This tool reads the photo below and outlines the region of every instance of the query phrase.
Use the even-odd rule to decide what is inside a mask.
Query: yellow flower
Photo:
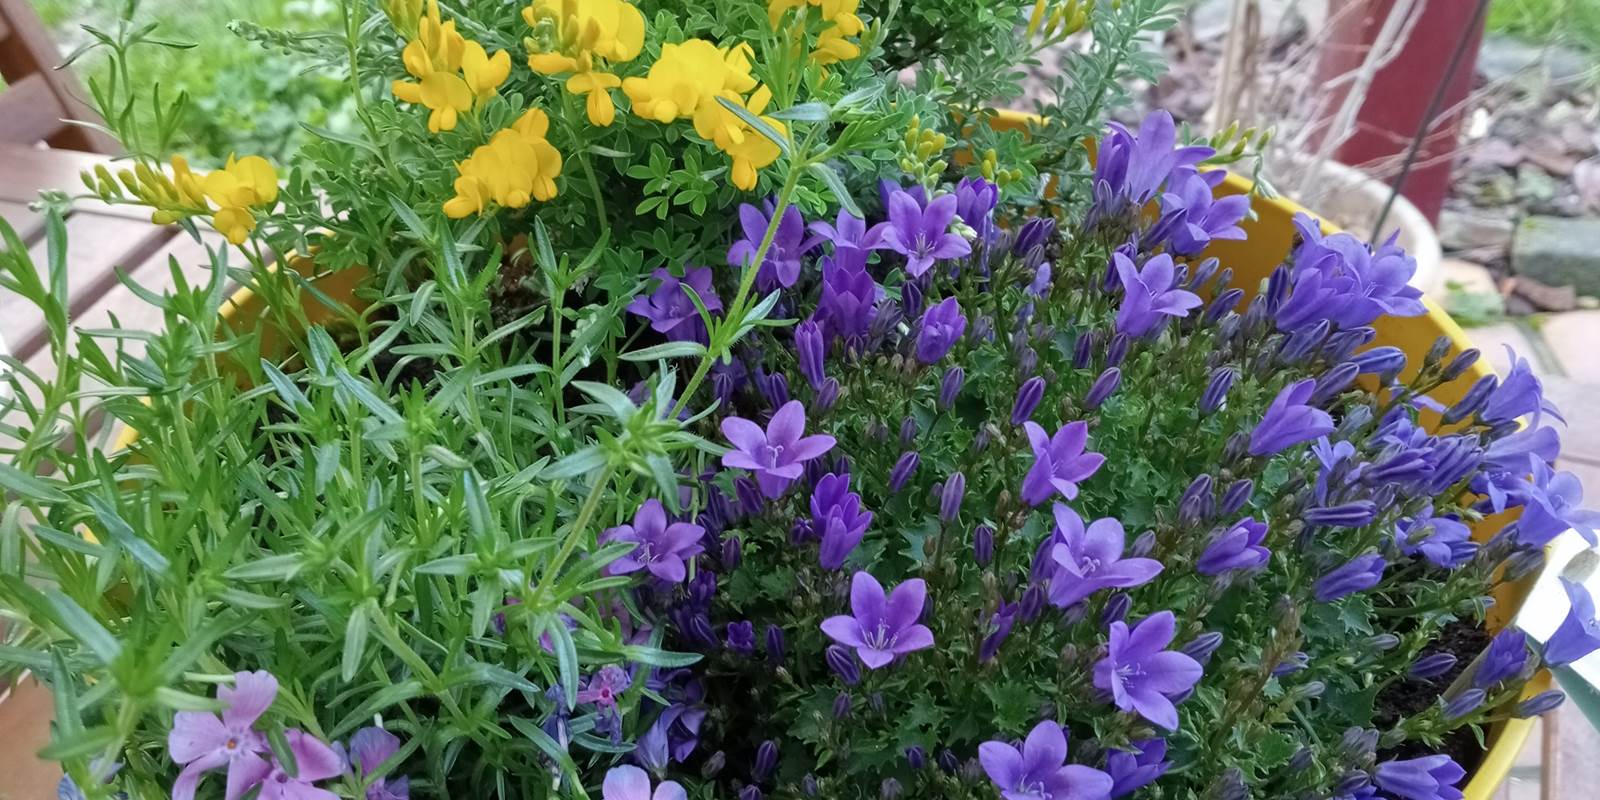
[[[179,200],[189,206],[204,208],[206,204],[203,187],[200,178],[191,171],[185,158],[175,153],[171,158],[171,163],[173,170],[173,180]]]
[[[603,127],[611,124],[615,117],[615,105],[609,91],[621,84],[620,78],[600,66],[599,59],[615,63],[631,61],[643,50],[645,19],[637,8],[622,0],[540,0],[522,10],[522,16],[529,26],[539,30],[541,23],[553,26],[552,49],[530,52],[528,62],[531,69],[545,75],[574,73],[565,84],[568,92],[586,97],[586,109],[591,123]],[[539,46],[529,39],[530,51]]]
[[[441,21],[437,0],[430,0],[427,12],[418,22],[416,38],[408,43],[401,54],[407,73],[416,78],[416,82],[395,80],[391,88],[397,99],[407,103],[424,105],[430,109],[429,128],[431,132],[448,131],[455,128],[459,114],[471,110],[474,105],[497,94],[498,86],[509,77],[510,55],[501,50],[491,57],[479,43],[464,38],[457,31],[454,21]]]
[[[242,245],[256,226],[256,220],[249,209],[240,207],[225,207],[220,209],[213,215],[212,226],[231,243],[235,245]]]
[[[661,54],[644,78],[634,77],[623,80],[622,88],[632,102],[634,112],[640,117],[666,123],[679,119],[694,117],[703,104],[715,109],[717,96],[727,92],[741,94],[755,87],[756,81],[750,74],[750,47],[744,44],[719,50],[712,42],[701,39],[691,39],[679,44],[665,44]]]
[[[206,195],[219,206],[228,207],[264,206],[269,207],[275,204],[278,194],[277,176],[271,164],[260,156],[249,156],[239,159],[231,155],[224,169],[211,172],[201,182]]]
[[[383,9],[391,24],[404,38],[409,39],[415,38],[417,31],[417,22],[424,13],[421,0],[384,0]]]
[[[510,70],[510,55],[505,51],[498,51],[491,58],[477,41],[467,41],[463,52],[461,69],[467,86],[479,100],[485,100],[497,94],[498,86],[508,78]]]
[[[828,24],[819,33],[812,55],[813,63],[822,66],[855,59],[861,54],[859,44],[846,39],[858,36],[864,31],[865,27],[858,14],[860,0],[772,0],[768,6],[769,20],[774,30],[778,30],[783,16],[791,10],[809,5],[817,9],[816,16]]]
[[[737,134],[713,139],[714,144],[730,156],[732,164],[731,177],[735,186],[746,191],[755,188],[758,170],[772,164],[781,153],[779,146],[764,135],[750,127],[735,114],[719,106],[719,110],[734,122],[738,129]],[[741,105],[780,134],[788,134],[784,123],[762,114],[771,100],[771,90],[762,85]],[[722,135],[727,132],[724,127],[714,133]]]
[[[527,111],[510,127],[496,132],[488,143],[475,149],[470,157],[457,164],[458,176],[454,182],[455,196],[444,203],[443,210],[450,218],[461,218],[484,212],[492,203],[507,208],[524,208],[533,198],[544,202],[556,196],[557,190],[554,180],[562,170],[562,156],[546,139],[550,121],[543,110],[535,108]]]

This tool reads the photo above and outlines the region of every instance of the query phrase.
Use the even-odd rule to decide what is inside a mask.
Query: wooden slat
[[[30,0],[0,0],[0,19],[4,19],[10,27],[10,34],[0,47],[0,73],[8,83],[15,84],[32,75],[42,75],[54,99],[55,106],[62,110],[54,115],[94,123],[103,121],[83,99],[88,95],[69,69],[57,69],[61,62],[61,56],[50,36],[31,6]],[[80,126],[57,123],[55,130],[45,138],[52,147],[64,148],[108,154],[121,152],[117,142],[105,133]]]
[[[0,200],[0,215],[15,231],[25,244],[31,245],[42,235],[44,223],[42,216],[28,208],[26,204],[9,201]]]
[[[23,144],[33,144],[54,135],[63,125],[61,120],[65,112],[44,75],[35,73],[7,86],[0,94],[0,140]]]
[[[79,174],[102,164],[116,172],[122,165],[101,155],[68,150],[26,146],[0,141],[0,202],[27,204],[38,200],[42,190],[61,190],[73,195],[81,195],[86,192]],[[150,208],[134,205],[110,205],[95,199],[80,199],[73,204],[76,210],[148,221],[151,215]]]
[[[116,283],[113,267],[141,263],[173,234],[174,228],[155,227],[148,222],[94,213],[76,213],[66,219],[67,247],[66,257],[69,285],[69,311],[75,315],[85,310]],[[44,343],[43,318],[32,304],[14,295],[0,295],[0,320],[5,320],[7,341],[14,356],[26,360]],[[30,257],[42,276],[48,270],[48,252],[46,243],[41,241],[30,247]]]
[[[53,702],[49,690],[29,675],[8,690],[0,689],[0,731],[4,737],[4,745],[0,747],[0,798],[43,798],[56,796],[55,790],[62,772],[56,763],[40,761],[35,754],[48,743],[53,712]]]

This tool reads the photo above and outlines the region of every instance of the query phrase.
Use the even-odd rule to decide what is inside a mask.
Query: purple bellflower
[[[1116,122],[1109,123],[1110,130],[1098,143],[1093,181],[1093,204],[1086,220],[1086,228],[1093,229],[1102,219],[1124,215],[1153,200],[1176,168],[1196,165],[1213,154],[1213,148],[1201,146],[1177,147],[1176,127],[1169,113],[1159,110],[1146,115],[1136,135]]]
[[[1118,251],[1112,257],[1124,291],[1124,296],[1116,317],[1116,330],[1136,338],[1158,331],[1173,317],[1183,318],[1192,309],[1201,305],[1203,301],[1194,293],[1174,288],[1174,265],[1170,255],[1163,254],[1152,257],[1146,261],[1142,269],[1138,268],[1130,258]]]
[[[785,209],[764,259],[757,272],[756,285],[762,293],[793,286],[799,277],[802,257],[822,241],[820,236],[807,237],[807,229],[799,208],[791,205]],[[729,266],[748,267],[757,253],[769,227],[774,206],[769,200],[763,209],[747,203],[739,206],[739,216],[743,237],[730,248],[726,255]]]
[[[820,457],[835,446],[834,436],[823,434],[804,436],[805,412],[803,403],[792,399],[775,413],[764,432],[756,423],[737,417],[724,418],[720,428],[734,449],[723,455],[723,466],[749,470],[754,474],[762,492],[768,498],[777,498],[804,472],[804,462]]]
[[[821,624],[822,630],[835,641],[854,649],[868,668],[876,669],[887,665],[899,656],[934,645],[932,632],[918,621],[926,598],[926,583],[919,578],[902,582],[887,597],[881,584],[866,571],[857,571],[852,579],[851,606],[853,614],[830,617]]]
[[[823,324],[827,335],[843,337],[848,340],[861,339],[867,336],[877,315],[877,304],[883,291],[867,272],[864,263],[852,263],[836,256],[822,259],[822,290],[815,318]]]
[[[1098,688],[1111,693],[1114,704],[1122,711],[1136,713],[1155,724],[1172,731],[1178,727],[1177,709],[1170,698],[1189,692],[1202,676],[1203,668],[1196,660],[1181,652],[1166,649],[1175,635],[1175,615],[1168,610],[1147,616],[1131,629],[1124,621],[1111,624],[1107,655],[1093,666],[1093,683]]]
[[[1029,505],[1036,506],[1058,493],[1068,500],[1074,500],[1078,493],[1077,484],[1091,477],[1106,460],[1101,453],[1085,452],[1088,431],[1086,422],[1078,421],[1065,425],[1052,436],[1046,434],[1043,428],[1036,423],[1029,421],[1023,424],[1036,460],[1024,479],[1021,496]]]
[[[829,571],[839,569],[861,541],[873,518],[873,513],[862,509],[860,495],[849,490],[850,475],[829,473],[818,482],[809,501],[812,518],[812,529],[820,534],[821,541],[819,559],[822,567]]]
[[[1473,686],[1486,690],[1503,681],[1518,675],[1523,669],[1527,661],[1526,635],[1516,627],[1508,627],[1495,636],[1488,647],[1473,676]]]
[[[378,727],[368,727],[360,730],[352,737],[349,748],[352,765],[357,768],[362,779],[370,778],[379,767],[399,750],[401,740],[393,734]],[[406,776],[394,777],[385,777],[375,780],[369,785],[365,795],[366,800],[409,800],[409,782]]]
[[[897,190],[889,195],[887,200],[888,221],[882,225],[882,241],[885,248],[906,256],[907,260],[906,270],[911,277],[919,277],[929,270],[935,261],[966,256],[971,252],[971,245],[959,235],[948,231],[956,215],[958,202],[955,194],[945,194],[930,201],[924,209],[908,192]]]
[[[1065,763],[1068,753],[1066,731],[1054,720],[1043,720],[1032,729],[1020,749],[1005,741],[990,741],[979,745],[979,760],[985,772],[1005,800],[1092,800],[1109,796],[1113,783],[1112,777],[1103,772],[1086,766]]]
[[[978,242],[988,242],[993,238],[994,232],[992,213],[999,201],[999,190],[997,186],[980,177],[969,177],[961,179],[956,188],[954,194],[957,199],[957,215],[963,223],[975,230]]]
[[[1281,330],[1293,330],[1326,319],[1341,328],[1352,328],[1369,324],[1383,314],[1398,316],[1415,316],[1425,313],[1421,291],[1407,284],[1416,269],[1416,262],[1391,238],[1374,251],[1353,235],[1343,232],[1324,236],[1319,221],[1301,212],[1293,221],[1302,241],[1292,254],[1293,268],[1291,274],[1294,294],[1279,311],[1278,323]]]
[[[1436,566],[1449,569],[1454,568],[1468,560],[1477,552],[1477,547],[1471,540],[1468,525],[1450,516],[1433,516],[1433,509],[1430,503],[1422,509],[1417,516],[1401,520],[1396,526],[1394,539],[1397,547],[1408,556],[1420,555]]]
[[[956,297],[950,297],[936,305],[931,306],[924,312],[919,326],[915,350],[918,361],[924,364],[933,364],[943,358],[963,336],[968,322]]]
[[[1461,800],[1463,793],[1456,786],[1465,776],[1465,770],[1448,756],[1443,754],[1405,760],[1392,760],[1378,764],[1372,778],[1380,790],[1400,800]]]
[[[1249,517],[1245,517],[1228,529],[1215,536],[1196,561],[1195,568],[1200,574],[1212,576],[1235,570],[1255,570],[1264,566],[1270,557],[1270,551],[1262,544],[1268,529],[1266,524]]]
[[[657,579],[674,584],[685,580],[687,563],[704,550],[701,540],[705,533],[704,527],[688,522],[669,522],[666,512],[660,501],[653,498],[644,502],[636,512],[632,524],[619,526],[605,531],[600,538],[603,543],[626,542],[635,545],[631,551],[606,566],[606,575],[621,575],[646,570]]]
[[[664,268],[657,269],[652,275],[658,282],[657,287],[649,293],[636,296],[627,307],[628,312],[648,319],[653,330],[663,334],[671,341],[692,341],[704,344],[708,342],[707,328],[694,303],[683,289],[685,285],[693,289],[709,312],[722,311],[722,305],[712,286],[712,271],[704,267],[687,267],[684,278],[680,279]]]
[[[809,228],[811,232],[832,243],[835,259],[857,267],[865,265],[868,252],[883,248],[882,238],[883,228],[878,226],[869,229],[864,220],[841,209],[833,225],[823,221],[812,222]]]
[[[1597,544],[1596,529],[1600,527],[1600,513],[1579,508],[1583,495],[1583,487],[1576,475],[1565,471],[1553,473],[1546,463],[1534,462],[1531,480],[1523,482],[1516,493],[1524,501],[1522,513],[1517,522],[1517,534],[1519,542],[1535,546],[1542,546],[1568,529],[1575,530],[1592,545]]]
[[[640,768],[630,765],[624,765],[613,768],[607,772],[602,787],[602,800],[687,800],[688,796],[685,789],[675,781],[664,781],[652,791],[648,774]]]
[[[1254,456],[1274,455],[1292,446],[1327,435],[1336,429],[1331,417],[1327,412],[1305,404],[1315,389],[1316,380],[1304,379],[1281,390],[1251,434],[1248,451]]]
[[[1582,584],[1559,578],[1570,602],[1570,610],[1556,630],[1546,641],[1543,654],[1544,660],[1549,666],[1562,666],[1581,659],[1600,648],[1600,621],[1596,617],[1596,610],[1592,597]]]
[[[235,800],[260,781],[271,768],[261,756],[269,751],[265,737],[253,729],[254,724],[273,702],[279,687],[276,678],[264,671],[235,673],[233,687],[222,686],[217,689],[217,699],[228,706],[219,717],[207,712],[177,712],[168,739],[169,756],[183,768],[173,785],[173,800],[192,800],[202,773],[225,767],[227,771],[227,800]]]
[[[1148,558],[1123,558],[1126,537],[1122,524],[1114,518],[1102,518],[1086,525],[1077,513],[1064,504],[1056,503],[1052,509],[1056,525],[1052,541],[1051,558],[1055,566],[1051,575],[1050,600],[1053,605],[1064,608],[1107,588],[1130,588],[1146,584],[1162,571],[1161,562]]]
[[[1106,772],[1114,779],[1109,796],[1113,800],[1130,794],[1160,778],[1173,765],[1166,759],[1167,745],[1165,739],[1155,738],[1131,743],[1133,750],[1111,749],[1106,754]]]
[[[1213,240],[1243,240],[1246,233],[1239,225],[1249,211],[1250,201],[1248,195],[1215,196],[1214,191],[1227,175],[1225,170],[1196,171],[1193,167],[1180,167],[1171,173],[1166,192],[1162,198],[1162,219],[1156,224],[1172,253],[1187,256],[1199,255]]]
[[[1518,356],[1508,345],[1506,349],[1511,368],[1507,375],[1491,393],[1478,413],[1483,420],[1492,423],[1507,422],[1529,414],[1534,415],[1532,427],[1538,427],[1540,414],[1548,413],[1560,420],[1565,421],[1554,406],[1544,397],[1542,383],[1534,373],[1528,361]]]

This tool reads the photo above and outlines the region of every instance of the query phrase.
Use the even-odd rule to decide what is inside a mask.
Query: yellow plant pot
[[[1237,284],[1249,294],[1288,256],[1294,242],[1293,216],[1307,210],[1287,199],[1256,197],[1251,204],[1256,218],[1244,221],[1246,240],[1215,242],[1204,255],[1218,257],[1224,266],[1233,268]],[[1428,314],[1410,318],[1384,317],[1373,324],[1378,334],[1373,346],[1393,345],[1408,353],[1410,378],[1438,336],[1450,337],[1452,354],[1472,347],[1463,330],[1431,300],[1427,300]],[[1499,724],[1490,732],[1486,754],[1464,789],[1465,800],[1489,800],[1508,774],[1531,733],[1536,719],[1515,719]],[[257,326],[267,303],[246,286],[234,293],[221,312],[221,324],[240,334]],[[1491,630],[1502,628],[1515,614],[1532,583],[1530,579],[1501,587],[1488,617]],[[355,289],[368,274],[363,270],[347,270],[323,276],[313,282],[321,291],[338,301],[353,302]],[[1465,375],[1433,392],[1433,397],[1444,404],[1454,403],[1479,378],[1491,371],[1482,358]],[[999,130],[1026,130],[1033,117],[1003,110],[990,123]],[[1230,173],[1216,191],[1220,196],[1248,194],[1254,185],[1248,180]],[[1532,696],[1550,687],[1550,675],[1543,670],[1527,685],[1525,696]],[[1504,518],[1489,519],[1474,530],[1475,537],[1484,541],[1504,524]],[[263,354],[271,354],[281,349],[274,331],[260,327]],[[332,312],[307,298],[307,312],[314,322],[332,318]],[[116,449],[124,449],[138,440],[137,432],[126,428],[117,439]],[[1334,230],[1324,221],[1325,230]]]
[[[1310,211],[1285,198],[1252,198],[1254,217],[1241,223],[1247,235],[1244,240],[1214,242],[1203,255],[1218,258],[1223,266],[1234,269],[1235,285],[1244,289],[1248,299],[1277,266],[1285,261],[1293,246],[1296,233],[1292,221],[1296,214]],[[1373,323],[1378,334],[1372,346],[1395,345],[1407,354],[1409,363],[1405,379],[1414,376],[1426,352],[1441,335],[1450,338],[1452,355],[1472,347],[1463,329],[1430,299],[1426,298],[1427,314],[1411,318],[1384,317]],[[1536,719],[1513,719],[1498,725],[1490,732],[1486,754],[1463,791],[1465,800],[1490,800],[1507,776],[1533,729]],[[1532,584],[1532,576],[1515,584],[1502,585],[1495,595],[1496,604],[1489,612],[1488,627],[1494,632],[1514,618]],[[1462,376],[1432,393],[1432,397],[1447,405],[1456,402],[1477,379],[1492,372],[1485,359],[1481,359]],[[1017,112],[999,111],[990,124],[998,130],[1024,131],[1039,118]],[[1230,173],[1216,191],[1219,196],[1250,194],[1253,182]],[[1506,523],[1506,517],[1495,517],[1475,526],[1474,538],[1484,542]],[[1531,696],[1550,687],[1550,674],[1542,670],[1528,685],[1524,696]],[[1424,415],[1428,428],[1437,425],[1437,415]],[[1324,231],[1337,230],[1323,220]]]

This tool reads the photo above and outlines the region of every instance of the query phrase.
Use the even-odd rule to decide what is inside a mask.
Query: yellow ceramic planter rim
[[[1256,235],[1276,227],[1275,241],[1292,241],[1291,219],[1308,210],[1287,199],[1256,197],[1251,202],[1258,219],[1246,224],[1249,248],[1240,243],[1221,243],[1214,251],[1233,251],[1219,255],[1225,266],[1233,267],[1243,280],[1236,282],[1247,290],[1283,261],[1281,255],[1288,253],[1286,244],[1278,255]],[[1490,734],[1486,752],[1464,789],[1464,800],[1490,800],[1510,772],[1517,757],[1531,735],[1536,719],[1512,719],[1498,725]],[[1439,335],[1448,336],[1457,352],[1472,346],[1463,329],[1430,299],[1426,316],[1406,319],[1386,318],[1378,321],[1379,341],[1401,347],[1415,364]],[[265,308],[263,300],[248,287],[242,287],[231,296],[220,313],[221,323],[238,330],[253,324]],[[1490,621],[1491,628],[1506,624],[1519,606],[1528,586],[1525,582],[1502,592]],[[1025,130],[1036,116],[1001,110],[990,123],[1000,130]],[[1248,194],[1254,186],[1248,179],[1229,173],[1217,192],[1225,195]],[[1453,386],[1456,395],[1477,378],[1492,372],[1483,358]],[[1543,671],[1526,687],[1528,697],[1549,687],[1549,674]],[[138,439],[138,432],[126,427],[116,440],[116,450],[126,449]],[[1447,386],[1440,399],[1449,403],[1456,399]]]

